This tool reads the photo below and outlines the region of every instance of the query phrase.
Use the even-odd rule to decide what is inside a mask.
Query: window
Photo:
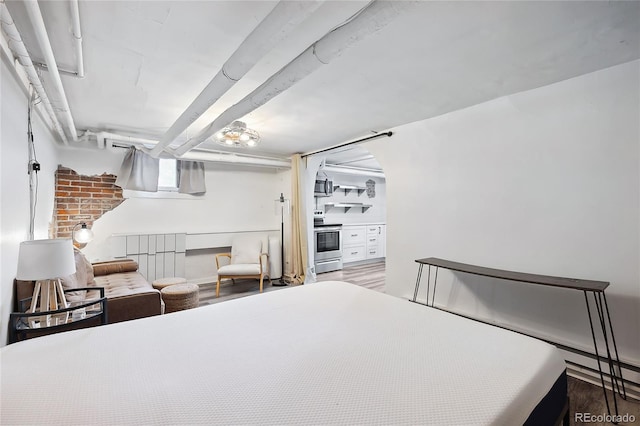
[[[159,159],[159,166],[158,189],[160,191],[177,191],[179,182],[178,164],[176,159]]]

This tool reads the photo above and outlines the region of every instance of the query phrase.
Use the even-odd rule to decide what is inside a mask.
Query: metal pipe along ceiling
[[[325,166],[320,168],[321,171],[326,171],[335,173],[352,174],[350,175],[368,176],[385,178],[385,175],[383,171],[371,169],[366,169],[346,166],[326,164]]]
[[[47,114],[51,120],[52,126],[59,135],[62,141],[67,144],[68,140],[56,115],[29,54],[27,50],[8,10],[3,0],[0,4],[0,21],[1,27],[8,39],[9,48],[15,56],[24,69],[28,79],[39,97],[42,104]]]
[[[294,2],[288,1],[281,1],[275,7],[258,25],[241,44],[210,82],[160,139],[158,144],[150,151],[151,155],[156,157],[178,137],[183,131],[203,114],[225,93],[253,67],[260,59],[319,7],[323,1]]]
[[[198,161],[202,161],[223,163],[227,163],[265,167],[287,169],[291,167],[290,161],[286,160],[263,158],[244,155],[240,155],[233,153],[212,152],[204,151],[192,151],[185,154],[181,159]]]
[[[286,159],[270,158],[217,151],[213,152],[211,151],[195,150],[182,157],[182,159],[189,160],[221,163],[225,163],[274,168],[287,169],[291,167],[290,161]],[[127,136],[109,132],[95,132],[86,131],[81,139],[88,139],[91,135],[97,138],[97,146],[103,149],[105,145],[112,146],[112,141],[120,142],[126,145],[142,148],[146,146],[158,144],[156,140]]]
[[[57,109],[61,116],[64,127],[67,134],[73,141],[77,141],[77,134],[64,89],[62,83],[52,48],[48,36],[40,9],[36,0],[25,0],[24,4],[35,33],[37,41],[44,55],[48,70],[52,78],[53,84],[52,88],[57,97],[56,101],[60,104]]]
[[[363,39],[377,32],[383,28],[402,12],[413,6],[415,2],[372,1],[350,20],[327,34],[317,41],[242,100],[225,111],[211,123],[197,134],[173,151],[174,155],[179,156],[202,143],[232,121],[242,117],[261,106],[273,98],[286,90],[324,65],[329,63],[345,50]]]
[[[75,46],[77,65],[77,77],[84,78],[84,70],[82,42],[82,35],[80,23],[79,8],[78,0],[70,0],[70,5],[72,21],[72,25],[73,37]]]

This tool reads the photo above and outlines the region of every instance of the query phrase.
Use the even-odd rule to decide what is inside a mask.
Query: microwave
[[[319,197],[327,197],[333,195],[333,181],[329,179],[316,179],[315,184],[314,192],[314,196]]]

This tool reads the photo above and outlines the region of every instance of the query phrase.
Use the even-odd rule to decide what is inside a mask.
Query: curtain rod
[[[301,155],[302,158],[319,153],[328,151],[340,148],[372,139],[384,136],[391,137],[393,134],[392,130],[387,132],[380,133],[353,141],[345,143],[331,147],[307,153]]]

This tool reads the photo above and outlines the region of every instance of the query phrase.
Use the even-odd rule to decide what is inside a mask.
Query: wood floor
[[[349,267],[339,271],[317,274],[317,281],[344,281],[348,282],[381,292],[385,292],[385,261]],[[259,294],[259,282],[254,279],[235,280],[234,285],[229,281],[222,283],[219,298],[215,298],[215,283],[200,285],[200,306],[212,304],[256,294]],[[265,292],[286,288],[286,286],[275,286],[267,280],[263,285]]]
[[[568,389],[570,401],[571,425],[610,425],[613,423],[595,423],[575,422],[576,417],[574,413],[589,413],[595,416],[608,413],[607,412],[604,396],[601,387],[570,377],[568,379]],[[617,399],[618,407],[618,413],[621,415],[627,414],[635,416],[635,422],[631,423],[620,422],[618,425],[640,425],[640,402],[629,397],[625,401],[618,397]],[[607,391],[610,405],[613,405],[611,392]]]
[[[377,291],[385,293],[385,261],[378,262],[346,267],[343,270],[317,274],[317,281],[344,281]]]
[[[575,413],[590,413],[594,416],[607,413],[603,393],[600,387],[591,384],[584,381],[568,377],[568,388],[570,400],[570,416],[571,424],[576,426],[586,424],[595,426],[602,425],[609,425],[612,423],[584,423],[575,421]],[[345,281],[377,291],[385,292],[385,261],[367,264],[347,267],[340,271],[329,272],[317,275],[317,281]],[[236,280],[235,284],[225,284],[221,286],[220,297],[215,299],[215,284],[200,286],[200,302],[201,306],[252,295],[259,294],[259,285],[257,280]],[[628,413],[634,415],[636,420],[635,425],[640,425],[640,402],[630,399],[626,401],[619,399],[619,414]],[[264,286],[264,292],[287,288],[275,286],[265,281]],[[632,423],[619,423],[621,425]]]

